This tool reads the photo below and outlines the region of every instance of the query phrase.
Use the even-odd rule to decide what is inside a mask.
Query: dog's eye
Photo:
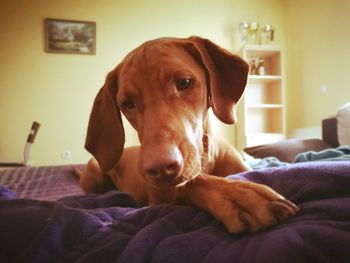
[[[189,88],[192,82],[193,81],[189,78],[180,78],[182,79],[177,79],[176,82],[176,89],[179,91],[185,90],[185,89]]]
[[[125,100],[122,104],[122,108],[128,110],[133,110],[135,108],[135,104],[132,100],[128,99],[129,100]]]

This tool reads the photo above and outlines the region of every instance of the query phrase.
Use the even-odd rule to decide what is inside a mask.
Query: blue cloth
[[[294,163],[306,162],[315,161],[346,161],[346,160],[350,161],[350,146],[343,146],[336,148],[332,148],[321,151],[320,152],[310,151],[302,153],[296,156]]]
[[[247,165],[253,169],[255,170],[260,169],[275,167],[281,167],[289,165],[289,163],[283,162],[282,162],[275,157],[265,157],[267,158],[259,159],[261,158],[256,158],[248,160],[246,160]]]

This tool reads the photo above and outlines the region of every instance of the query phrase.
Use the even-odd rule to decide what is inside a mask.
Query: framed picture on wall
[[[45,19],[45,48],[46,52],[54,53],[89,54],[96,54],[96,23],[88,21],[65,20],[59,19],[51,19],[47,18],[49,19]]]

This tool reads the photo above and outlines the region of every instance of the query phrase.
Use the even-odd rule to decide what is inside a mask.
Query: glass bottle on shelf
[[[257,75],[258,73],[258,69],[256,65],[256,60],[254,59],[253,58],[250,62],[250,70],[249,74],[252,75]]]
[[[264,62],[261,56],[259,59],[259,60],[258,64],[257,69],[259,75],[264,75],[266,74],[264,64]]]

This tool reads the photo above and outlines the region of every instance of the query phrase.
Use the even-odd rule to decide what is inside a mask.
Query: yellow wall
[[[0,0],[0,66],[1,70],[0,81],[0,159],[16,159],[21,158],[25,140],[32,121],[37,119],[42,125],[32,151],[32,156],[36,164],[82,163],[88,159],[89,155],[83,148],[87,123],[93,100],[106,75],[130,50],[149,39],[164,36],[186,37],[192,35],[200,35],[211,39],[230,50],[238,50],[237,23],[242,20],[258,21],[262,24],[271,23],[276,26],[276,44],[281,44],[285,51],[286,76],[287,128],[289,132],[295,129],[320,125],[321,119],[333,114],[340,105],[349,101],[350,35],[347,27],[350,23],[350,2],[346,0],[220,0],[168,0],[102,0],[98,1],[80,0]],[[44,37],[43,22],[45,18],[55,18],[97,21],[97,55],[87,55],[48,54],[44,52]],[[232,143],[234,138],[232,126],[218,124],[219,128]],[[127,124],[127,145],[137,144],[137,135]],[[70,150],[73,157],[69,160],[63,160],[60,153],[65,150]],[[326,94],[321,93],[320,88],[323,84],[329,88]]]
[[[37,120],[42,124],[36,141],[32,148],[32,157],[37,165],[48,164],[83,163],[89,158],[89,154],[83,149],[86,129],[91,106],[96,93],[103,83],[106,73],[111,69],[132,49],[141,43],[152,38],[167,36],[186,37],[192,35],[200,35],[211,39],[228,49],[236,50],[237,38],[236,27],[239,21],[245,19],[249,21],[256,20],[263,24],[271,23],[277,26],[277,43],[283,43],[283,2],[276,0],[224,0],[196,1],[184,0],[150,0],[146,1],[140,0],[101,0],[97,1],[81,0],[0,0],[0,66],[1,70],[0,85],[0,121],[1,125],[0,150],[0,159],[17,159],[21,157],[24,143],[32,121]],[[44,52],[43,18],[53,18],[97,21],[97,55],[86,55],[49,54]],[[137,144],[137,136],[131,128],[127,126],[127,145]],[[232,127],[219,126],[231,141],[234,137]],[[73,157],[69,160],[63,160],[60,153],[65,150],[70,150]]]
[[[322,119],[336,113],[337,108],[346,102],[350,101],[350,77],[349,73],[350,65],[350,32],[349,28],[350,22],[350,1],[346,0],[286,0],[285,3],[286,48],[287,68],[286,72],[287,84],[288,131],[296,129],[315,126],[319,126]],[[320,91],[323,85],[328,86],[328,92],[324,94]]]

